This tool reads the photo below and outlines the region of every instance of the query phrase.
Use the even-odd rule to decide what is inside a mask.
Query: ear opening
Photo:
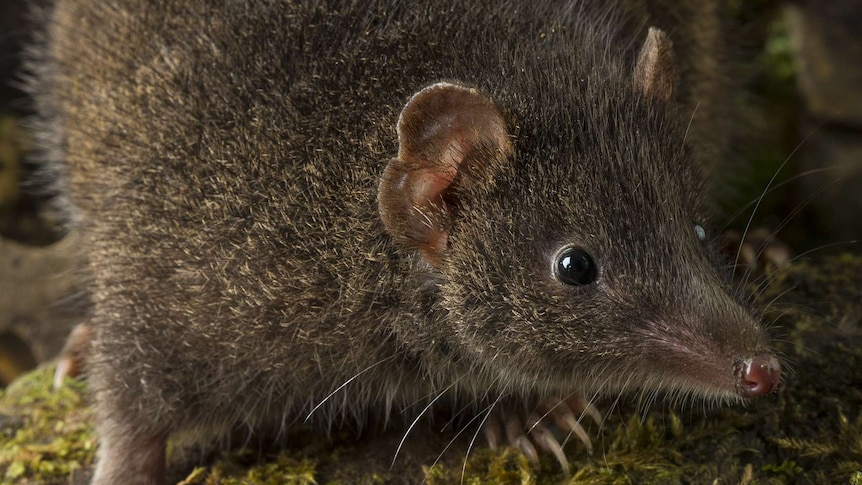
[[[438,83],[425,88],[414,95],[403,108],[398,124],[399,153],[388,165],[379,188],[378,199],[380,215],[388,232],[400,243],[419,250],[429,264],[439,266],[446,247],[447,239],[454,214],[451,197],[464,172],[491,176],[493,166],[504,162],[511,155],[512,149],[504,118],[491,100],[475,89],[449,83]]]

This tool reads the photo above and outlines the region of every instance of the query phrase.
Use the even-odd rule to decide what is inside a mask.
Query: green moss
[[[77,470],[90,465],[93,461],[96,444],[92,431],[91,411],[85,405],[83,394],[84,383],[70,380],[58,391],[52,390],[53,366],[40,368],[16,381],[0,394],[0,439],[4,444],[0,449],[0,478],[5,483],[47,483],[66,479]]]
[[[228,473],[222,463],[213,467],[204,481],[187,483],[201,483],[207,485],[238,485],[243,484],[266,485],[316,485],[316,462],[309,459],[295,459],[281,455],[274,462],[257,465],[242,473]],[[205,474],[198,472],[201,477]]]

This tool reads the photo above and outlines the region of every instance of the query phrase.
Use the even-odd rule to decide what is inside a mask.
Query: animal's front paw
[[[553,397],[542,402],[530,413],[513,407],[501,406],[488,419],[483,427],[483,431],[490,447],[496,450],[505,440],[508,444],[524,453],[532,463],[538,464],[540,452],[552,453],[564,470],[569,471],[569,464],[562,447],[573,434],[585,445],[588,452],[593,453],[590,439],[580,422],[584,416],[590,416],[597,424],[601,424],[602,418],[599,412],[590,404],[581,398],[558,399]],[[559,436],[563,436],[561,445]]]
[[[73,378],[78,377],[82,372],[87,360],[92,336],[92,331],[91,326],[85,323],[81,323],[74,328],[68,337],[64,347],[57,358],[57,364],[54,377],[54,389],[59,388],[66,377]]]
[[[722,235],[722,243],[723,249],[735,267],[748,271],[755,270],[766,270],[784,265],[790,260],[792,252],[787,244],[776,238],[775,234],[762,227],[758,227],[748,231],[743,235],[736,231],[728,231]]]

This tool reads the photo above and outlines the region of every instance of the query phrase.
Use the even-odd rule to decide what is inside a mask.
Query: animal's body
[[[778,366],[763,328],[732,295],[700,227],[706,224],[705,176],[725,151],[720,19],[713,1],[647,6],[634,2],[396,2],[59,0],[47,19],[47,36],[35,62],[44,141],[59,172],[69,166],[68,184],[94,276],[93,338],[88,367],[102,438],[95,484],[162,482],[166,438],[180,430],[216,435],[236,428],[279,429],[309,416],[325,425],[429,401],[528,408],[546,398],[659,389],[728,401],[769,392],[777,384]],[[646,27],[661,27],[676,42],[674,62],[667,36]]]

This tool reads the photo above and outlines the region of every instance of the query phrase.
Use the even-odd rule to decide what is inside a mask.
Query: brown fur
[[[361,2],[354,8],[347,2],[229,2],[60,0],[50,17],[46,42],[34,63],[48,157],[72,167],[68,183],[89,241],[95,305],[90,380],[98,407],[102,440],[96,483],[154,483],[162,480],[164,438],[182,429],[219,433],[238,427],[279,429],[311,415],[325,424],[386,413],[394,406],[422,406],[441,392],[451,402],[485,404],[506,393],[526,405],[546,395],[664,389],[723,400],[739,398],[734,368],[742,358],[769,351],[764,331],[730,295],[710,249],[697,238],[693,226],[706,220],[703,170],[725,151],[716,100],[722,100],[720,19],[713,2],[689,2],[659,15],[636,2],[527,2],[490,6],[483,2]],[[649,25],[666,29],[675,47],[680,82],[667,102],[631,79]],[[598,281],[582,287],[563,286],[551,270],[556,252],[568,244],[587,249],[599,265]],[[413,94],[444,80],[454,100],[467,95],[474,112],[434,96],[428,105],[408,103]],[[683,142],[695,104],[699,114]]]

